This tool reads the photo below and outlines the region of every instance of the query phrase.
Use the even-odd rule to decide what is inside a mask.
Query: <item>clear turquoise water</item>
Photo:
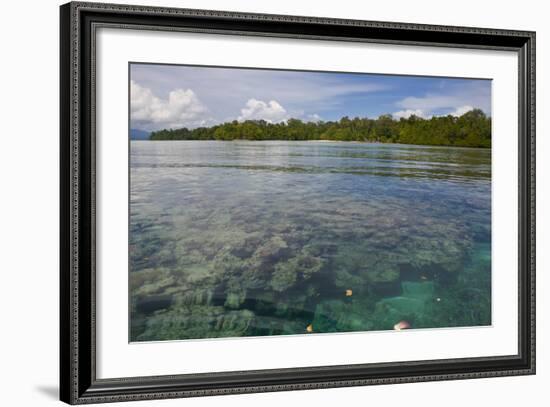
[[[392,329],[400,321],[407,321],[413,329],[487,325],[491,323],[491,150],[360,143],[273,141],[131,141],[130,185],[130,340],[136,341],[382,330]]]

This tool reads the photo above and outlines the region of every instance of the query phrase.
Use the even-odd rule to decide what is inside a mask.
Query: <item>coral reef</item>
[[[168,168],[132,166],[132,182],[130,232],[130,260],[131,340],[138,341],[308,333],[306,327],[311,326],[312,333],[393,329],[399,321],[407,321],[412,328],[481,325],[490,323],[490,182],[490,162],[483,153],[475,160],[473,152],[464,150],[464,164],[480,170],[451,174],[455,167],[445,167],[448,161],[461,162],[460,152],[435,149],[431,152],[419,147],[393,153],[406,156],[400,161],[386,156],[390,150],[381,151],[374,159],[366,153],[354,157],[351,149],[328,144],[324,162],[310,146],[295,148],[295,156],[280,154],[304,167],[303,159],[315,163],[306,171],[295,171],[291,164],[286,172],[228,165],[223,167],[177,167],[182,157],[167,155]],[[429,162],[431,172],[427,179],[412,163]],[[232,150],[218,154],[219,160],[231,160],[239,155]],[[382,173],[393,172],[391,177],[372,173],[373,161]],[[237,142],[223,148],[247,150]],[[333,172],[336,167],[354,172]],[[406,172],[398,165],[411,165]]]

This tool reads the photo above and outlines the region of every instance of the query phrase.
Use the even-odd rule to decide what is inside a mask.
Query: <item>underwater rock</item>
[[[174,285],[176,281],[175,277],[171,274],[170,270],[165,268],[160,268],[156,269],[148,269],[141,271],[130,273],[129,280],[130,288],[132,295],[139,297],[162,293],[167,288]]]
[[[324,267],[325,262],[322,258],[316,257],[306,254],[300,254],[292,259],[295,263],[299,271],[304,279],[308,279],[314,274],[320,271]]]
[[[210,305],[212,302],[214,290],[210,289],[200,289],[198,290],[188,291],[177,293],[174,297],[174,303],[181,306],[200,305]]]
[[[263,262],[273,262],[279,260],[285,256],[288,252],[288,245],[282,238],[278,236],[274,236],[262,245],[255,251],[254,255],[258,258]]]
[[[297,271],[294,264],[289,262],[282,263],[275,264],[275,270],[272,278],[270,282],[271,287],[276,291],[282,292],[294,285],[297,279]]]
[[[320,271],[324,265],[324,261],[319,258],[311,256],[307,254],[300,253],[286,261],[278,262],[275,266],[272,278],[270,284],[273,289],[280,292],[284,291],[291,287],[297,282],[299,277],[302,280],[307,280],[314,274]],[[315,293],[308,293],[311,295]]]
[[[227,293],[227,296],[224,304],[226,308],[231,308],[235,309],[240,307],[241,304],[245,301],[246,297],[246,290],[239,290],[237,291],[231,291]]]
[[[247,262],[243,267],[243,270],[241,274],[232,278],[235,282],[235,283],[246,289],[265,289],[268,285],[270,274],[265,272],[266,270],[262,268],[260,264],[252,260]]]
[[[207,263],[197,263],[184,268],[183,270],[180,269],[177,276],[181,287],[185,289],[194,288],[212,288],[216,283],[220,274],[215,265]]]
[[[289,310],[291,306],[287,301],[278,301],[275,303],[275,307],[274,314],[278,316],[285,316],[289,314]]]
[[[147,318],[143,332],[137,335],[131,340],[138,341],[167,340],[243,336],[254,319],[254,314],[249,310],[228,311],[222,307],[206,306],[180,306],[163,312],[159,312]]]
[[[334,255],[338,252],[338,246],[334,242],[326,241],[313,241],[304,246],[304,252],[311,254],[312,256],[326,258],[330,257]]]
[[[233,242],[233,246],[230,253],[235,256],[243,260],[251,257],[262,242],[262,238],[259,234],[255,233],[248,236],[244,239]]]
[[[392,267],[389,265],[384,267],[368,269],[361,274],[365,276],[366,280],[372,283],[385,283],[397,281],[399,279],[400,275],[399,271],[397,267]]]
[[[216,274],[225,277],[233,275],[238,275],[242,272],[244,265],[243,261],[239,258],[229,253],[224,251],[217,254],[215,258],[212,263],[212,266],[216,269]]]
[[[239,246],[241,247],[236,247],[232,249],[231,254],[241,259],[245,259],[249,257],[253,254],[254,250],[252,248],[244,246]]]
[[[358,274],[353,274],[346,269],[340,268],[335,271],[335,285],[340,288],[344,289],[350,286],[361,287],[365,285],[365,280]]]

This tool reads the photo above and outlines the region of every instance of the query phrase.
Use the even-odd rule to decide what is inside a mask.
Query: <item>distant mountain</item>
[[[150,132],[138,129],[130,129],[130,139],[133,140],[149,140],[150,136]]]

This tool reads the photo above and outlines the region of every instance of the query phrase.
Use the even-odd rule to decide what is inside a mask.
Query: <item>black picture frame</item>
[[[535,32],[351,20],[121,5],[74,2],[60,6],[60,219],[60,399],[66,403],[77,404],[304,389],[517,375],[535,374]],[[94,38],[96,27],[113,26],[136,30],[165,30],[240,35],[364,42],[493,50],[517,51],[519,62],[519,166],[518,170],[519,234],[518,292],[519,304],[519,350],[517,355],[429,361],[400,362],[233,372],[103,379],[96,378],[95,307],[96,302],[95,271],[95,103],[95,58]]]

